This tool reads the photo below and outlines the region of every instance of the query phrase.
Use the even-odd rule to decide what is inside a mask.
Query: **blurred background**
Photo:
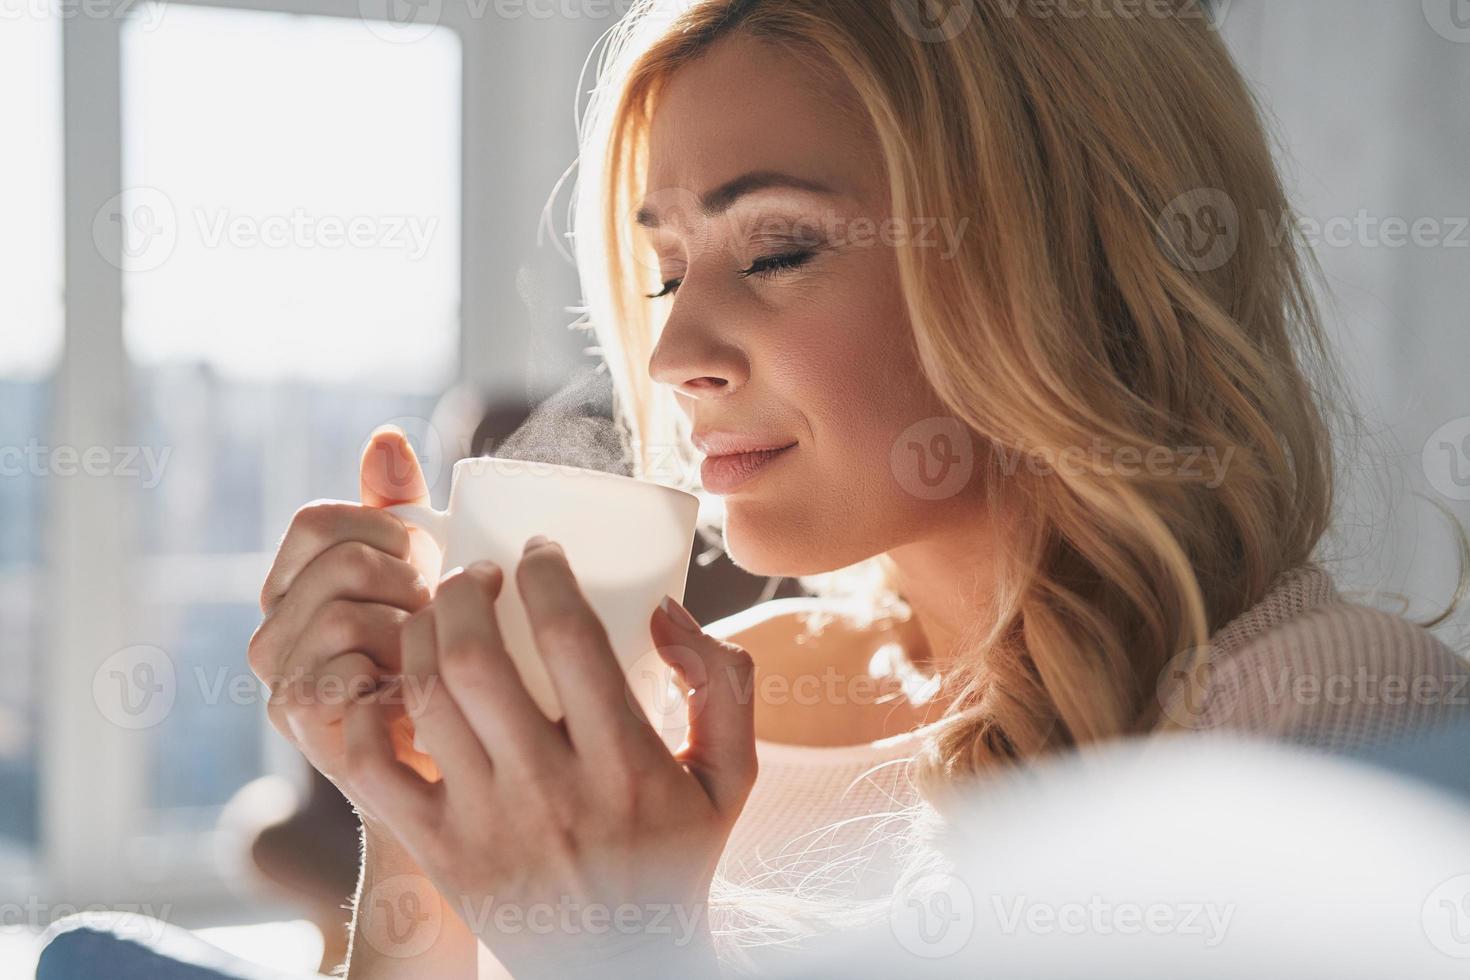
[[[425,461],[439,506],[455,459],[494,447],[538,402],[587,380],[597,358],[574,323],[579,290],[565,235],[583,60],[628,0],[0,1],[0,593],[0,975],[24,975],[35,934],[51,920],[86,906],[152,913],[282,969],[309,971],[331,961],[333,893],[357,846],[345,809],[265,723],[262,695],[243,658],[269,558],[294,509],[315,497],[356,498],[358,453],[374,427],[401,424]],[[1283,140],[1282,165],[1334,296],[1327,313],[1372,442],[1349,450],[1343,524],[1331,547],[1341,588],[1402,593],[1419,619],[1443,607],[1457,571],[1453,538],[1436,504],[1470,522],[1470,82],[1470,0],[1218,0],[1212,12]],[[784,587],[710,568],[698,614],[705,621]],[[318,871],[284,882],[275,863],[326,839]],[[1462,615],[1437,629],[1456,650],[1470,646],[1470,623]]]

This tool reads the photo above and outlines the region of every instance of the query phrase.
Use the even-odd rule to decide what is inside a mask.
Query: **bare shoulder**
[[[903,732],[929,721],[939,705],[912,704],[899,679],[874,669],[875,652],[894,643],[908,650],[918,626],[912,620],[870,616],[868,608],[848,600],[819,597],[791,597],[766,601],[708,625],[705,632],[747,649],[755,665],[755,723],[757,736],[770,742],[814,746],[862,745]]]
[[[891,623],[869,621],[862,609],[849,601],[811,596],[800,596],[767,600],[708,624],[703,628],[709,635],[743,646],[784,647],[788,650],[824,639],[828,642],[858,642],[887,635],[891,630]]]

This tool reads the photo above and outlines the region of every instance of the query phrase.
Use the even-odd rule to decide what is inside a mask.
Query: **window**
[[[124,332],[131,370],[132,414],[141,471],[136,487],[138,600],[129,632],[173,679],[169,708],[149,730],[145,834],[178,843],[208,829],[233,791],[266,768],[261,702],[242,655],[259,617],[257,596],[275,544],[295,507],[314,497],[357,498],[357,453],[370,432],[385,421],[429,417],[437,396],[455,380],[458,347],[460,66],[457,39],[447,29],[411,45],[384,44],[353,20],[176,6],[157,24],[135,17],[122,29],[123,194],[116,210],[123,233]],[[169,848],[145,847],[152,867]]]
[[[44,629],[40,616],[43,560],[42,527],[52,456],[47,438],[52,375],[60,353],[62,333],[60,22],[54,15],[8,19],[0,33],[0,91],[29,93],[26,98],[0,99],[0,127],[11,147],[25,147],[25,152],[0,153],[0,213],[6,214],[7,234],[0,236],[0,267],[6,271],[0,289],[0,471],[0,671],[6,680],[0,687],[0,873],[26,873],[38,842],[38,677]]]
[[[0,26],[0,82],[19,97],[0,101],[0,127],[25,153],[0,154],[0,201],[8,222],[0,250],[0,467],[0,573],[0,891],[75,902],[116,894],[176,903],[231,900],[214,845],[220,805],[250,778],[267,773],[305,778],[304,762],[267,726],[260,690],[243,659],[266,566],[292,511],[312,497],[356,498],[358,451],[372,428],[397,421],[439,458],[436,500],[443,503],[449,468],[466,441],[488,398],[503,386],[519,401],[530,375],[565,376],[584,339],[565,329],[577,279],[561,251],[540,237],[544,199],[576,151],[572,126],[524,129],[524,121],[566,117],[584,53],[608,23],[444,14],[408,29],[323,0],[239,0],[239,7],[146,2],[105,9],[43,5]]]

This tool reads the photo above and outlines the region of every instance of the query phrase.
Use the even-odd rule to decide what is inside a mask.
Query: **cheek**
[[[874,271],[869,289],[852,289],[845,303],[829,308],[809,321],[775,369],[784,392],[801,411],[811,429],[817,464],[830,479],[833,492],[862,493],[866,501],[902,504],[888,465],[897,441],[909,427],[942,413],[942,406],[923,377],[912,345],[911,330],[896,281],[888,282],[878,269]]]
[[[853,448],[882,439],[887,429],[896,425],[895,433],[932,410],[935,401],[921,375],[912,347],[911,330],[891,250],[875,249],[848,254],[841,272],[825,279],[801,312],[782,313],[781,342],[766,366],[776,391],[802,411],[818,440]]]
[[[735,562],[759,574],[814,574],[849,565],[897,546],[921,533],[931,508],[904,490],[893,471],[894,446],[911,425],[937,414],[937,401],[921,378],[907,335],[909,329],[900,304],[856,288],[843,299],[807,316],[783,317],[783,341],[765,364],[768,394],[799,412],[804,426],[800,456],[768,493],[732,498],[727,504],[727,542]]]

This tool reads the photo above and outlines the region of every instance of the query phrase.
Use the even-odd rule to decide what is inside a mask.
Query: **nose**
[[[671,311],[651,356],[648,367],[649,376],[656,382],[670,386],[679,394],[701,399],[730,395],[745,385],[750,375],[749,362],[744,352],[711,329],[707,320],[699,320],[688,305],[680,308],[676,301],[675,309]]]

